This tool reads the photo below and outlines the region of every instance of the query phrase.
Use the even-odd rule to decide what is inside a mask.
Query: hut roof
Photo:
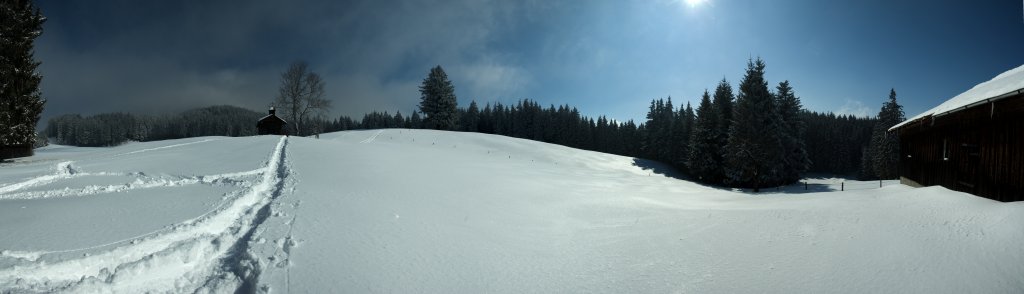
[[[287,122],[274,114],[269,114],[259,119],[259,121],[264,121],[270,119],[275,119],[287,124]]]
[[[915,116],[890,128],[889,131],[894,130],[911,122],[931,116],[940,116],[969,108],[975,106],[1015,95],[1021,93],[1024,88],[1024,64],[1005,72],[988,81],[981,83],[966,91],[929,110]]]

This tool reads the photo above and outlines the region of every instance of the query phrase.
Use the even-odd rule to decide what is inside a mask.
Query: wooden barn
[[[946,188],[1004,202],[1024,200],[1024,91],[1024,65],[998,75],[990,81],[982,83],[934,108],[896,125],[889,132],[900,137],[900,158],[899,171],[902,183],[914,186],[927,186],[940,185]]]
[[[23,157],[32,156],[34,152],[32,144],[21,144],[19,145],[0,145],[0,161],[7,159]]]
[[[257,125],[257,135],[286,135],[286,128],[287,122],[282,119],[275,114],[275,109],[271,107],[268,115],[258,120]]]

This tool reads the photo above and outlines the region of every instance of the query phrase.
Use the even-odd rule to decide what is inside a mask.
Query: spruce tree
[[[422,128],[422,121],[421,116],[420,116],[418,111],[413,111],[413,112],[410,118],[410,128],[414,129],[418,129]]]
[[[661,126],[660,113],[663,105],[660,99],[652,100],[649,107],[649,111],[646,116],[646,122],[642,126],[644,130],[642,133],[643,139],[643,143],[641,147],[643,156],[649,159],[658,160],[658,149],[663,147],[661,143],[662,134],[660,134]]]
[[[709,183],[718,183],[721,178],[721,148],[718,144],[717,132],[719,119],[717,111],[714,107],[706,90],[696,111],[696,116],[690,141],[690,150],[688,164],[688,170],[692,176],[702,182]]]
[[[463,131],[474,132],[478,132],[478,126],[477,126],[480,116],[480,112],[477,103],[473,100],[472,100],[463,117],[460,121],[461,128]]]
[[[423,121],[424,128],[439,130],[452,130],[457,124],[457,101],[454,91],[454,87],[443,70],[440,65],[430,69],[430,72],[419,87],[421,95],[421,101],[419,105],[420,111],[426,116]]]
[[[804,139],[805,124],[800,113],[802,107],[799,97],[796,97],[788,81],[782,81],[776,89],[776,102],[782,125],[782,133],[781,137],[783,150],[785,153],[783,164],[781,179],[783,183],[791,183],[799,180],[801,174],[809,168],[810,164],[805,146]]]
[[[17,155],[31,155],[31,147],[35,142],[36,137],[35,130],[45,103],[39,88],[42,77],[37,71],[40,62],[35,61],[33,54],[34,41],[42,32],[42,25],[46,20],[32,2],[27,0],[0,0],[0,131],[0,150],[5,146],[20,146],[25,149],[17,154],[1,152],[0,158]]]
[[[889,133],[889,128],[905,120],[904,113],[901,106],[896,102],[896,92],[891,88],[889,100],[884,103],[878,115],[878,120],[875,126],[871,141],[872,146],[868,149],[872,151],[872,164],[876,176],[881,179],[895,179],[898,175],[898,165],[899,143],[898,136],[893,133]]]
[[[732,121],[733,113],[733,106],[735,97],[731,86],[726,79],[723,78],[717,86],[713,98],[713,104],[715,109],[718,114],[718,133],[720,136],[720,147],[725,145],[727,140]]]
[[[756,193],[760,187],[777,183],[781,170],[783,155],[780,137],[780,119],[764,76],[765,63],[759,58],[748,62],[748,67],[739,87],[739,93],[734,111],[733,123],[725,150],[725,171],[726,181],[734,185],[752,187]]]
[[[731,86],[727,80],[723,78],[716,87],[712,102],[713,108],[716,115],[716,128],[714,131],[715,142],[714,144],[717,148],[717,154],[714,158],[716,161],[716,171],[714,174],[719,177],[719,183],[724,175],[724,164],[725,147],[728,142],[728,138],[732,121],[735,96]]]
[[[676,156],[678,165],[682,168],[686,168],[688,165],[691,145],[690,141],[693,131],[693,126],[695,123],[695,117],[694,110],[688,101],[684,109],[681,105],[678,121],[680,122],[678,125],[680,135],[677,139],[680,143]]]
[[[662,122],[661,127],[661,138],[662,142],[659,148],[659,155],[657,160],[672,165],[676,165],[676,156],[679,152],[679,142],[678,138],[682,129],[678,127],[677,115],[670,95],[667,99],[660,112],[660,117]]]
[[[865,146],[862,150],[861,167],[858,173],[858,180],[873,180],[877,179],[876,173],[873,166],[872,161],[872,153],[869,147]]]

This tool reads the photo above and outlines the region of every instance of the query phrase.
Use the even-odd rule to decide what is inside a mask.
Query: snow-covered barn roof
[[[1000,99],[1021,93],[1024,88],[1024,64],[1019,67],[1009,70],[958,95],[935,107],[896,125],[889,129],[889,132],[909,123],[930,116],[939,116],[966,109],[981,104]]]

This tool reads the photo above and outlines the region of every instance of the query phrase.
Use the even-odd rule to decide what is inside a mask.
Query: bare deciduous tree
[[[312,117],[323,115],[331,106],[330,100],[325,99],[324,83],[319,75],[310,71],[306,62],[298,61],[291,64],[288,70],[282,73],[279,93],[273,105],[278,109],[283,117],[291,123],[294,135],[307,135],[304,123]]]

